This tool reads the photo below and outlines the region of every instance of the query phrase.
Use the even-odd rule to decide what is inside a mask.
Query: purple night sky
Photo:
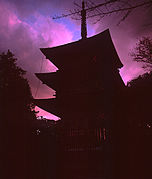
[[[68,13],[68,10],[75,8],[73,1],[69,0],[21,0],[0,0],[0,52],[6,51],[9,49],[13,52],[18,59],[18,64],[27,71],[27,75],[32,91],[33,96],[36,98],[50,98],[54,94],[54,90],[50,90],[47,86],[42,84],[35,76],[34,73],[56,71],[57,68],[48,60],[47,61],[39,49],[40,48],[51,47],[71,42],[80,39],[80,22],[70,19],[70,17],[58,20],[52,20],[50,16],[59,15],[63,13]],[[148,36],[152,37],[152,25],[151,20],[152,12],[152,8],[140,8],[133,11],[127,19],[118,26],[116,24],[120,18],[120,14],[118,14],[105,18],[101,21],[95,24],[93,19],[88,20],[88,36],[91,36],[101,32],[108,28],[110,29],[111,35],[118,54],[124,66],[120,71],[120,73],[125,83],[135,77],[144,72],[140,63],[133,62],[129,54],[135,45],[138,39],[144,36]],[[41,110],[39,114],[49,118],[58,119],[53,116]],[[96,0],[92,2],[102,3],[102,0]],[[81,0],[75,1],[80,4]],[[36,90],[39,85],[38,91]]]

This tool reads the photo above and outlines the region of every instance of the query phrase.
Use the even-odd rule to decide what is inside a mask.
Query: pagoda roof
[[[75,61],[78,63],[81,61],[79,57],[86,56],[84,55],[92,56],[92,57],[98,54],[100,54],[100,56],[103,56],[104,60],[113,60],[110,63],[116,68],[121,68],[123,65],[120,60],[118,56],[112,41],[109,29],[108,29],[104,31],[103,32],[89,38],[85,39],[62,45],[56,47],[48,48],[40,48],[40,49],[47,59],[49,59],[58,67],[63,66],[68,64],[72,64]],[[73,60],[73,58],[76,58],[77,60]],[[112,55],[112,59],[111,58]]]
[[[51,88],[56,89],[58,84],[57,81],[57,72],[52,72],[50,73],[35,73],[36,77],[44,83],[42,84],[45,84]]]
[[[48,112],[57,116],[60,114],[58,110],[56,109],[58,109],[56,105],[56,98],[49,98],[45,99],[34,99],[34,104],[39,107]]]
[[[70,72],[70,76],[68,73],[66,74],[59,71],[58,72],[42,73],[35,73],[36,77],[40,80],[41,80],[43,84],[45,84],[51,88],[53,88],[55,90],[62,88],[62,92],[65,86],[68,87],[70,83],[70,88],[74,88],[73,87],[77,89],[77,86],[81,87],[83,86],[88,87],[88,84],[90,88],[91,87],[91,83],[95,84],[94,83],[94,78],[91,78],[94,75],[90,73],[90,79],[88,81],[88,75],[81,73],[83,74],[77,73],[79,74],[71,74]]]
[[[42,99],[34,99],[34,104],[39,107],[43,109],[48,112],[57,116],[61,116],[63,113],[78,112],[85,112],[92,111],[92,108],[95,112],[98,108],[100,108],[102,104],[102,102],[98,96],[98,98],[96,96],[92,96],[86,95],[88,96],[83,95],[79,96],[79,95],[73,98],[69,97],[68,97],[65,99],[52,98]],[[98,105],[94,108],[94,104],[95,104],[97,99],[98,99]],[[80,97],[81,99],[81,104],[80,101]]]
[[[84,73],[84,75],[79,73],[78,72],[75,76],[71,74],[70,75],[57,71],[59,72],[41,73],[35,73],[35,74],[39,80],[41,80],[43,84],[45,84],[51,88],[58,91],[59,93],[59,89],[62,89],[62,92],[68,92],[69,86],[71,91],[72,88],[72,92],[78,92],[77,90],[82,88],[85,92],[89,90],[88,89],[94,93],[99,92],[101,89],[101,87],[103,88],[107,87],[109,82],[108,78],[104,78],[101,76],[107,76],[103,74],[100,74],[99,77],[97,76],[94,77],[92,73],[90,73],[90,76],[89,76]],[[115,85],[113,87],[117,89],[117,88],[125,86],[123,81],[119,74],[118,70],[116,74],[116,72],[111,75],[112,77],[111,79]],[[102,82],[103,84],[99,87],[98,85],[98,90],[96,89],[97,87],[97,82],[99,86]],[[100,81],[99,79],[100,77]]]

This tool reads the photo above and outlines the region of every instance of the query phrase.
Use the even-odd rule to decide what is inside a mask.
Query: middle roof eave
[[[51,72],[49,73],[35,73],[36,77],[40,80],[41,80],[43,84],[45,84],[51,88],[56,89],[58,86],[58,72]]]

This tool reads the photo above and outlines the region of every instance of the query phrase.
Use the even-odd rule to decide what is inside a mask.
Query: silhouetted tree
[[[9,119],[9,123],[12,123],[16,125],[22,125],[24,120],[24,125],[26,122],[26,125],[30,123],[32,117],[34,120],[35,116],[34,105],[32,101],[32,95],[30,89],[30,87],[27,80],[24,76],[26,72],[16,64],[17,59],[16,59],[12,53],[8,50],[7,54],[3,53],[0,56],[0,95],[1,102],[0,100],[1,110],[1,116],[4,118]]]
[[[149,68],[149,66],[151,70],[152,66],[152,39],[149,37],[142,37],[137,43],[135,48],[134,50],[131,54],[131,57],[132,55],[134,61],[145,63],[144,64],[143,68]],[[135,80],[134,81],[135,83]]]
[[[134,107],[138,106],[138,113],[140,113],[140,118],[144,118],[141,120],[143,121],[142,124],[147,126],[147,124],[152,124],[151,115],[151,110],[152,92],[152,72],[148,73],[146,73],[142,75],[128,83],[128,84],[132,99],[134,99],[133,103],[134,103],[137,105]],[[141,117],[141,113],[143,113],[143,114]]]
[[[128,161],[128,165],[130,168],[131,175],[135,178],[151,178],[152,176],[151,172],[150,172],[152,156],[152,147],[151,143],[152,137],[152,123],[151,112],[152,90],[152,72],[148,73],[146,73],[142,75],[128,83],[128,93],[127,100],[128,100],[126,108],[127,110],[127,118],[129,126],[128,129],[128,139],[125,141],[128,141],[128,152]]]
[[[27,80],[24,76],[26,72],[16,64],[17,60],[12,53],[8,49],[8,52],[0,54],[0,128],[1,144],[1,148],[3,156],[3,159],[1,164],[3,167],[4,176],[1,178],[10,178],[11,176],[17,178],[27,178],[26,174],[27,166],[27,157],[31,142],[30,140],[32,132],[32,124],[36,118],[34,109],[34,105],[32,101],[33,100],[29,85]]]
[[[131,13],[133,11],[138,8],[142,8],[140,7],[147,8],[151,8],[152,6],[152,1],[150,0],[142,0],[138,1],[132,0],[128,1],[128,0],[106,0],[98,4],[94,4],[92,1],[92,9],[98,8],[94,14],[92,14],[88,17],[90,18],[93,17],[97,17],[97,21],[99,21],[103,19],[101,18],[115,14],[119,14],[121,18],[118,20],[118,24],[119,24],[127,18]]]

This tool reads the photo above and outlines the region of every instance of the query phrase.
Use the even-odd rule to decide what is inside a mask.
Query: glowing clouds
[[[34,96],[37,88],[39,89],[36,98],[51,97],[54,93],[54,91],[48,88],[40,83],[39,88],[38,85],[38,79],[34,75],[34,73],[39,73],[41,68],[41,70],[41,72],[46,72],[55,71],[56,67],[50,62],[46,60],[44,56],[38,48],[44,47],[48,47],[62,44],[66,43],[71,42],[73,37],[72,33],[68,30],[64,24],[53,22],[50,17],[46,17],[37,12],[33,13],[34,21],[30,20],[30,16],[27,20],[26,18],[23,20],[19,18],[16,12],[15,6],[12,5],[7,2],[2,2],[1,0],[0,5],[0,15],[1,13],[0,20],[1,24],[0,29],[0,52],[7,51],[9,48],[13,52],[18,59],[18,63],[21,67],[27,71],[27,76]],[[43,59],[43,64],[42,70],[41,67],[42,61]]]
[[[46,47],[50,47],[67,43],[72,41],[72,37],[73,37],[72,33],[68,30],[64,24],[55,22],[49,17],[42,16],[41,14],[35,13],[35,15],[34,15],[36,20],[32,25],[32,27],[36,30],[37,34],[37,40],[40,39],[42,44],[43,41],[45,46]]]

